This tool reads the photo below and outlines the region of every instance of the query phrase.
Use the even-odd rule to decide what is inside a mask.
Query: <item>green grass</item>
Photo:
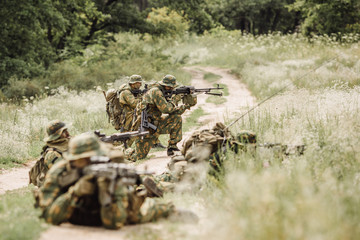
[[[186,132],[198,126],[199,126],[199,124],[198,120],[201,116],[205,115],[205,114],[204,110],[200,107],[191,112],[191,114],[187,117],[183,123],[183,132]]]
[[[205,80],[211,83],[214,82],[215,82],[221,79],[223,77],[221,76],[210,72],[206,72],[203,77],[204,79]]]
[[[0,230],[1,234],[0,239],[5,240],[32,239],[38,239],[40,235],[41,231],[45,230],[48,226],[43,221],[39,219],[40,211],[34,208],[34,200],[31,187],[24,188],[8,192],[4,195],[0,195]]]

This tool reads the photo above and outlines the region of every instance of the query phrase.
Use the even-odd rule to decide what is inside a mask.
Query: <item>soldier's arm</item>
[[[120,95],[120,102],[121,104],[130,106],[130,108],[135,109],[137,104],[139,103],[141,99],[139,98],[135,98],[133,94],[128,90],[124,90]]]
[[[167,101],[160,90],[157,90],[152,92],[152,98],[153,102],[160,111],[165,114],[172,113],[178,110],[178,106],[177,108],[174,103],[170,102]]]
[[[63,170],[63,163],[58,163],[49,171],[46,177],[44,184],[40,189],[40,200],[39,204],[42,209],[44,219],[48,222],[57,225],[63,222],[66,222],[73,212],[75,206],[79,198],[73,194],[72,186],[68,191],[64,193],[61,192],[61,188],[58,182],[58,177]]]

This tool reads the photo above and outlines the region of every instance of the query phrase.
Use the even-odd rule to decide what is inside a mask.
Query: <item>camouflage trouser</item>
[[[175,114],[169,114],[168,116],[162,117],[157,126],[157,130],[156,132],[145,137],[143,139],[139,138],[135,141],[135,154],[137,159],[141,159],[145,158],[148,154],[151,148],[157,141],[160,134],[170,134],[170,138],[168,142],[169,146],[176,146],[177,143],[181,141],[182,137],[182,119],[181,115]]]
[[[174,205],[171,203],[162,203],[157,199],[147,198],[143,196],[138,196],[133,192],[128,192],[127,188],[123,186],[119,186],[115,193],[115,202],[105,207],[103,206],[101,209],[101,217],[104,227],[113,229],[117,229],[121,227],[126,224],[130,224],[143,223],[157,220],[157,219],[162,217],[166,217],[170,214],[175,211]]]

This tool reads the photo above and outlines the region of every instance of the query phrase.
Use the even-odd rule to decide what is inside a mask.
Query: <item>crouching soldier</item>
[[[46,128],[47,136],[44,140],[46,143],[42,149],[41,156],[32,168],[29,173],[29,179],[30,179],[29,183],[33,183],[35,185],[39,187],[43,184],[46,174],[51,167],[57,162],[63,159],[63,153],[67,151],[70,137],[67,126],[64,122],[57,120],[53,120],[55,121],[50,122]]]
[[[169,134],[170,138],[168,142],[167,155],[169,156],[174,155],[174,151],[180,151],[177,146],[177,143],[181,141],[182,137],[182,114],[188,109],[196,104],[196,96],[187,95],[187,98],[194,98],[192,105],[185,101],[185,103],[177,107],[172,99],[167,99],[164,92],[173,90],[176,86],[176,78],[171,75],[166,75],[159,83],[148,91],[144,96],[141,105],[142,109],[141,110],[146,112],[148,116],[146,120],[154,126],[153,129],[149,128],[150,134],[142,139],[137,139],[135,142],[136,159],[142,159],[147,156],[152,146],[154,145],[161,134]]]
[[[172,203],[161,203],[159,199],[148,198],[143,194],[139,194],[133,190],[135,188],[125,185],[120,181],[112,182],[107,177],[94,174],[87,174],[85,169],[93,165],[104,166],[116,166],[120,163],[105,163],[93,162],[94,157],[101,160],[102,155],[105,160],[109,153],[108,148],[93,135],[80,135],[72,139],[69,144],[69,150],[64,156],[64,161],[59,162],[51,168],[46,176],[44,184],[40,189],[39,194],[39,205],[42,211],[42,217],[49,223],[56,225],[66,222],[74,224],[93,226],[103,226],[110,229],[117,229],[126,224],[142,223],[152,221],[162,217],[166,217],[175,211]]]

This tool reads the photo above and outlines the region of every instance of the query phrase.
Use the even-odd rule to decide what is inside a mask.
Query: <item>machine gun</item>
[[[127,164],[123,163],[103,162],[105,163],[91,164],[83,168],[82,175],[93,175],[98,178],[99,177],[104,177],[110,179],[114,184],[119,180],[122,184],[130,186],[142,184],[140,175],[152,175],[153,173],[146,171],[139,171],[132,167]],[[104,160],[97,160],[96,157],[92,157],[91,161],[98,162]],[[99,156],[103,159],[105,157]]]
[[[94,132],[96,136],[97,135],[101,141],[108,143],[112,143],[121,141],[122,142],[124,143],[124,147],[127,148],[127,140],[128,140],[135,137],[141,137],[145,136],[150,133],[147,131],[136,131],[121,133],[115,133],[109,136],[107,136],[104,134],[103,134],[98,130],[94,131]]]
[[[173,95],[182,94],[198,94],[203,93],[208,95],[221,96],[222,96],[222,93],[215,93],[210,91],[215,90],[221,90],[225,88],[220,87],[218,83],[216,88],[196,88],[193,86],[182,86],[177,88],[173,90],[168,90],[164,92],[164,94],[165,98],[169,98]]]

